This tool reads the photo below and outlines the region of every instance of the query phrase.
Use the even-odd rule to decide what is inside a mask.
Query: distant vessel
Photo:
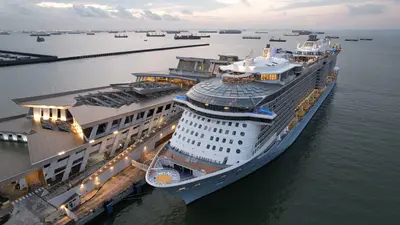
[[[193,35],[201,38],[209,38],[212,36],[210,35],[205,35],[199,34],[195,34]]]
[[[219,34],[240,34],[243,32],[240,30],[221,30],[220,29]]]
[[[322,32],[319,31],[315,32],[312,33],[316,34],[325,34],[325,32]]]
[[[51,32],[50,35],[62,35],[62,33],[60,32]]]
[[[0,35],[10,35],[10,32],[2,31],[0,31]]]
[[[86,35],[95,35],[95,33],[93,32],[90,32],[86,33]]]
[[[365,41],[372,41],[374,39],[370,38],[361,38],[358,40]]]
[[[300,36],[300,34],[298,33],[284,33],[283,36]]]
[[[156,32],[155,30],[136,30],[133,32],[138,33],[143,33]]]
[[[40,32],[36,33],[31,33],[30,36],[50,36],[50,33]]]
[[[82,34],[82,32],[80,31],[71,31],[67,32],[67,34]]]
[[[339,39],[339,36],[325,36],[325,38],[330,39]]]
[[[37,38],[37,42],[44,42],[45,40],[45,38],[38,36]]]
[[[200,36],[196,36],[192,34],[188,35],[179,35],[175,34],[174,39],[177,40],[188,40],[201,39],[201,37]]]
[[[218,31],[212,30],[202,30],[198,31],[198,33],[218,33]]]
[[[268,32],[266,31],[257,31],[254,33],[259,34],[268,34]]]
[[[298,33],[300,35],[309,35],[313,33],[311,31],[303,30],[292,30],[292,33]]]
[[[124,34],[117,34],[113,36],[116,38],[128,38],[128,35]]]
[[[109,31],[109,33],[120,33],[117,31]]]
[[[269,41],[272,42],[286,42],[286,40],[280,38],[278,39],[274,39],[274,37],[271,37]]]
[[[358,41],[358,39],[354,39],[348,38],[349,39],[345,39],[345,41],[349,41],[356,42]]]
[[[243,36],[242,39],[261,39],[261,37],[259,36]]]
[[[162,33],[151,33],[150,32],[146,33],[146,36],[149,37],[165,37],[166,35]]]
[[[179,34],[182,32],[179,30],[166,30],[165,32],[168,34]]]

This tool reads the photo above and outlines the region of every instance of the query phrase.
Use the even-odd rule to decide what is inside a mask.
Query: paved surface
[[[82,198],[90,199],[73,211],[79,219],[87,215],[93,210],[99,207],[101,207],[104,201],[108,200],[122,192],[145,176],[145,172],[132,166],[126,169],[105,183],[97,192],[93,192],[89,193]],[[138,161],[146,164],[150,164],[152,159],[162,145],[160,147],[151,151],[140,159]],[[54,225],[64,225],[72,221],[69,217],[65,216]]]

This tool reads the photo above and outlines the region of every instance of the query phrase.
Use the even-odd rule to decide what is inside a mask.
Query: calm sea
[[[112,217],[102,217],[92,222],[91,225],[156,224],[182,224],[189,225],[212,224],[288,224],[344,225],[363,224],[400,224],[399,206],[400,202],[400,131],[400,77],[398,67],[400,60],[400,31],[332,31],[327,34],[340,36],[344,51],[340,54],[337,64],[341,69],[337,86],[299,138],[286,152],[274,161],[251,175],[217,192],[203,198],[188,206],[160,190],[147,189],[145,195],[134,197],[119,204]],[[0,68],[0,117],[27,112],[14,104],[10,99],[77,89],[135,80],[131,72],[163,71],[177,65],[176,56],[207,57],[216,58],[218,54],[234,54],[244,57],[252,50],[258,55],[271,36],[279,37],[283,32],[272,32],[268,34],[261,34],[262,40],[242,40],[240,35],[213,35],[209,40],[193,41],[174,41],[171,36],[165,38],[150,38],[144,43],[144,35],[129,33],[129,39],[114,39],[111,34],[81,35],[67,35],[48,37],[44,43],[37,43],[35,39],[24,34],[15,34],[8,36],[0,36],[0,49],[66,56],[175,45],[186,43],[210,42],[212,46],[206,47],[72,61],[56,63]],[[307,37],[287,37],[289,42],[274,44],[279,47],[294,48],[298,42],[304,41]],[[343,42],[343,38],[368,37],[374,38],[373,42]]]

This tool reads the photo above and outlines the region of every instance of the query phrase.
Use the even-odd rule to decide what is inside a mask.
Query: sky
[[[188,29],[193,28],[209,28],[286,29],[400,29],[400,0],[47,0],[0,0],[0,30],[17,30],[34,29],[38,30],[61,29],[121,29],[154,28]]]

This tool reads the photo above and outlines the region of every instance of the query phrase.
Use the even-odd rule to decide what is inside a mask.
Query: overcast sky
[[[147,28],[261,28],[271,29],[300,28],[308,29],[313,28],[354,29],[385,29],[400,28],[400,0],[51,0],[47,1],[35,0],[0,0],[0,29],[18,30],[23,29],[124,29]]]

